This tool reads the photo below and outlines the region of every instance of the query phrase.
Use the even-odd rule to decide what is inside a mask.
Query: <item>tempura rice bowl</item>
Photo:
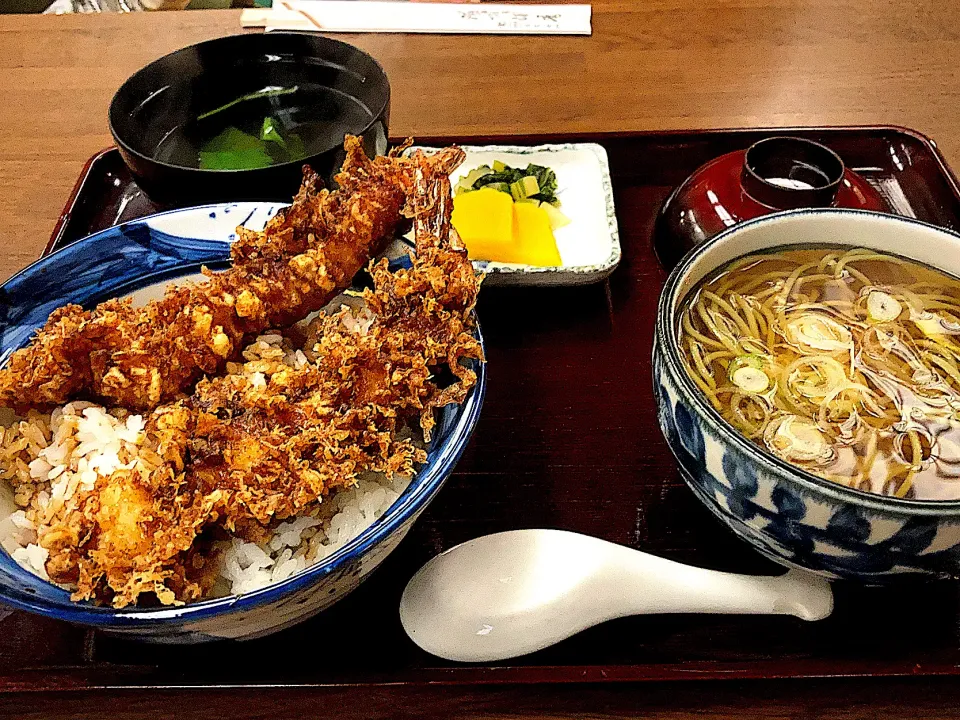
[[[137,441],[142,422],[136,414],[111,414],[89,403],[75,402],[50,414],[29,413],[25,429],[11,430],[12,412],[0,409],[0,426],[8,426],[0,437],[0,458],[28,447],[32,462],[20,469],[41,485],[32,508],[17,507],[9,481],[0,483],[0,600],[12,607],[153,642],[187,643],[226,638],[250,638],[272,633],[320,612],[350,593],[397,545],[446,480],[465,447],[478,418],[485,387],[484,365],[476,364],[477,382],[461,405],[448,406],[439,411],[426,462],[412,478],[369,475],[359,478],[357,486],[332,493],[312,514],[279,523],[269,541],[260,545],[234,539],[221,546],[221,572],[211,598],[178,606],[118,609],[70,599],[70,592],[43,579],[44,551],[36,543],[36,528],[46,511],[96,479],[96,473],[152,461]],[[164,268],[162,278],[143,273],[150,263],[104,266],[97,251],[111,244],[125,248],[132,242],[113,228],[86,239],[31,266],[3,286],[64,272],[84,282],[63,283],[60,302],[98,302],[113,295],[157,296],[171,280],[193,279],[199,263],[212,264],[211,243],[177,248],[176,268]],[[268,334],[251,343],[244,356],[244,371],[259,372],[263,363],[301,364],[308,359],[280,335]],[[47,294],[39,307],[19,308],[19,321],[1,329],[0,362],[29,338],[30,332],[44,322],[53,298]],[[170,255],[157,243],[136,246],[134,252],[155,252],[169,263]],[[360,308],[354,314],[357,320],[356,332],[364,332]],[[229,245],[219,242],[222,258],[228,257]],[[342,296],[333,305],[352,300]],[[62,287],[47,281],[52,290]]]

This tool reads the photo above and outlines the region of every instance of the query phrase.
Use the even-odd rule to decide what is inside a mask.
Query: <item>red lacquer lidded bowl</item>
[[[803,208],[847,208],[887,212],[887,207],[880,195],[865,179],[847,168],[835,152],[820,143],[793,137],[772,137],[759,141],[748,148],[723,155],[702,166],[671,193],[659,211],[655,225],[654,238],[657,254],[664,267],[671,268],[692,248],[724,230],[741,222],[775,212]]]

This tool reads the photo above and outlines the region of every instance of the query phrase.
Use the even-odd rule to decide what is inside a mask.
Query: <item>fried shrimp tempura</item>
[[[0,406],[35,407],[61,404],[76,397],[146,411],[189,390],[201,376],[216,374],[253,336],[270,327],[284,327],[319,309],[347,285],[375,251],[380,241],[394,230],[412,188],[414,164],[396,153],[370,161],[356,137],[346,138],[346,159],[337,180],[340,188],[333,192],[317,188],[318,178],[309,172],[292,205],[275,216],[261,233],[238,228],[238,239],[231,248],[233,267],[221,273],[206,272],[210,282],[172,287],[163,299],[136,309],[125,300],[110,300],[87,312],[75,304],[61,308],[53,313],[30,345],[14,353],[6,367],[0,369]],[[450,151],[427,160],[439,167],[450,167]]]
[[[201,598],[216,575],[216,564],[201,552],[200,543],[216,529],[253,541],[264,541],[274,523],[312,509],[328,492],[353,484],[362,472],[411,473],[426,454],[403,430],[418,424],[429,441],[436,408],[462,401],[477,379],[467,359],[484,360],[474,332],[473,310],[480,282],[463,248],[455,248],[449,234],[450,190],[447,168],[416,155],[415,193],[409,206],[415,215],[417,253],[411,269],[391,272],[385,260],[371,266],[374,288],[362,294],[373,320],[363,333],[349,330],[344,310],[315,319],[309,333],[318,337],[310,364],[298,369],[285,366],[261,377],[239,374],[201,380],[192,396],[156,409],[147,421],[147,437],[156,468],[148,472],[121,471],[99,480],[93,490],[79,495],[67,513],[38,541],[51,553],[45,568],[53,581],[77,584],[76,599],[96,598],[122,608],[151,592],[164,604]],[[448,156],[460,162],[458,151]]]

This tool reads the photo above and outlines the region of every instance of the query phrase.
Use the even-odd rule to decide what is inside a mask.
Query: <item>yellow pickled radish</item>
[[[459,236],[467,248],[470,259],[542,266],[559,266],[562,262],[557,248],[548,213],[539,205],[528,202],[515,203],[509,194],[489,188],[476,190],[455,195],[452,223]]]
[[[531,203],[514,203],[515,233],[518,239],[524,264],[540,266],[558,266],[562,264],[550,223],[550,219],[546,212],[540,207]]]
[[[451,219],[454,227],[467,249],[470,259],[515,263],[524,263],[514,230],[514,203],[511,195],[489,188],[482,188],[476,191],[463,193],[454,197],[454,206]]]

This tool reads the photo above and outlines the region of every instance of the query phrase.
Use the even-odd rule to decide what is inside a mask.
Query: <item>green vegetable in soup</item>
[[[287,133],[285,138],[281,131],[282,127],[273,117],[266,117],[263,123],[260,136],[261,140],[274,143],[286,153],[284,158],[276,158],[279,163],[304,158],[306,154],[304,145],[300,137],[295,133]]]
[[[282,149],[287,150],[287,145],[278,128],[275,120],[269,116],[264,119],[260,135],[260,139],[264,141],[277,143]]]
[[[204,169],[227,170],[257,169],[279,163],[302,159],[306,154],[303,142],[296,133],[288,133],[284,136],[280,123],[268,116],[263,121],[259,137],[244,132],[232,126],[228,127],[204,144],[199,152],[199,168]]]
[[[269,87],[243,96],[235,99],[219,107],[204,113],[197,117],[197,122],[213,116],[238,104],[243,102],[291,94],[297,92],[299,86],[294,86],[289,88]]]
[[[274,159],[267,151],[266,144],[258,138],[231,126],[227,128],[204,144],[199,153],[199,168],[204,169],[224,170],[241,169],[253,169],[267,167],[274,164]]]

